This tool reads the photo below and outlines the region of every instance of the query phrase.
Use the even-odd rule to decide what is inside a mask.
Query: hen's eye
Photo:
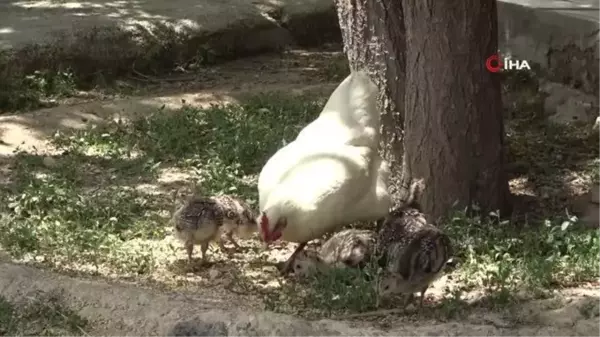
[[[384,286],[384,290],[389,290],[389,285],[385,285],[387,286]]]
[[[296,264],[295,267],[295,269],[300,270],[298,269],[302,269],[301,265],[300,264]]]

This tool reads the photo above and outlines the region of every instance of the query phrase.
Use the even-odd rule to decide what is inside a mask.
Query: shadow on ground
[[[515,215],[519,220],[537,220],[553,215],[564,214],[566,208],[571,208],[574,198],[587,192],[593,184],[600,180],[598,173],[599,147],[598,132],[589,125],[581,124],[563,125],[550,123],[544,109],[545,94],[539,90],[542,76],[518,73],[510,73],[504,77],[504,97],[507,162],[506,169],[514,197]]]

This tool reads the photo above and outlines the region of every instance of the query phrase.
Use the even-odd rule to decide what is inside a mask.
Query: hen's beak
[[[261,232],[261,245],[263,250],[269,249],[268,248],[271,242],[271,240],[268,240],[268,234]]]

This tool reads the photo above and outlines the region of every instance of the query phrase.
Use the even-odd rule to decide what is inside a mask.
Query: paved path
[[[164,20],[170,20],[185,26],[195,27],[201,30],[212,31],[225,28],[236,20],[245,19],[251,21],[265,20],[260,9],[252,1],[238,0],[180,0],[110,1],[97,0],[77,1],[70,0],[38,1],[28,1],[0,0],[0,48],[12,48],[32,42],[41,42],[52,37],[52,32],[68,31],[74,29],[89,29],[93,27],[120,26],[126,28],[138,25],[146,26]]]
[[[130,27],[137,25],[148,26],[167,19],[184,27],[188,27],[207,32],[217,31],[242,20],[252,24],[266,24],[278,15],[268,16],[269,12],[290,15],[281,12],[318,11],[331,5],[331,0],[283,0],[279,1],[259,0],[147,0],[114,1],[96,0],[79,1],[70,0],[21,1],[11,0],[0,0],[0,48],[11,48],[33,42],[40,42],[46,40],[56,32],[95,27],[115,26]],[[592,20],[598,21],[599,0],[500,0],[500,2],[521,4],[528,7],[583,12],[575,15],[583,15]]]
[[[520,4],[530,7],[541,9],[565,9],[588,10],[599,10],[600,0],[500,0],[498,1],[511,3]]]
[[[328,0],[147,0],[110,1],[102,0],[56,0],[32,1],[0,0],[0,49],[12,48],[33,42],[43,42],[60,32],[90,29],[94,27],[119,27],[123,29],[131,29],[137,26],[150,28],[155,24],[166,21],[184,30],[189,30],[198,34],[216,32],[237,24],[242,23],[250,27],[273,24],[306,13],[316,13],[328,9],[333,12],[333,2]]]
[[[271,51],[304,40],[305,44],[316,45],[332,38],[340,40],[335,9],[332,0],[139,0],[120,1],[90,0],[85,1],[65,0],[26,1],[0,0],[0,49],[17,49],[32,43],[43,43],[56,47],[51,51],[36,51],[25,57],[35,59],[53,58],[63,60],[77,60],[100,67],[127,62],[142,56],[149,58],[147,50],[157,49],[142,47],[123,31],[136,30],[135,38],[143,37],[180,45],[171,48],[171,53],[184,55],[204,48],[206,35],[217,36],[216,45],[209,48],[221,55],[229,53],[237,57],[260,52]],[[583,56],[575,57],[576,61],[584,57],[585,64],[573,66],[562,64],[562,68],[575,68],[571,73],[557,74],[557,77],[572,78],[590,92],[598,92],[598,60],[599,0],[499,0],[498,7],[499,15],[500,49],[550,68],[547,54],[552,51],[562,51],[574,45]],[[25,68],[35,68],[36,64],[33,59]],[[572,57],[573,51],[565,51],[565,57]],[[157,24],[167,22],[169,29]],[[589,50],[593,51],[592,59],[588,59]],[[555,64],[570,62],[560,59]],[[45,63],[57,63],[51,59]],[[80,65],[71,68],[84,68]]]

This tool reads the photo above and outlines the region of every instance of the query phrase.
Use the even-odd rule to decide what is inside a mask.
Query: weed
[[[456,272],[461,283],[468,287],[482,287],[490,293],[495,293],[498,301],[507,300],[502,298],[524,288],[533,291],[539,291],[556,286],[593,280],[598,278],[597,258],[600,253],[600,240],[595,231],[578,228],[575,224],[576,218],[548,220],[541,224],[526,224],[518,229],[514,224],[503,221],[496,224],[484,220],[480,217],[468,218],[461,212],[457,212],[445,227],[451,237],[455,238],[456,252],[462,264]]]
[[[18,302],[12,302],[3,297],[0,297],[0,336],[31,336],[35,335],[44,336],[53,336],[78,335],[85,334],[85,330],[89,325],[88,321],[81,317],[65,305],[60,294],[53,292],[47,293],[39,293],[27,295],[25,300]]]
[[[458,316],[462,315],[469,310],[469,303],[464,299],[465,291],[464,287],[461,288],[450,290],[446,292],[446,297],[438,304],[437,311],[442,315],[438,315],[448,319],[452,319]]]
[[[322,76],[328,81],[335,82],[340,82],[350,74],[350,70],[348,61],[347,56],[343,53],[334,55],[331,60],[321,69]]]
[[[68,71],[35,71],[34,73],[7,81],[0,81],[0,109],[8,111],[17,110],[28,110],[51,105],[51,102],[59,98],[69,97],[75,92],[75,84],[73,74]]]
[[[271,294],[267,296],[266,303],[267,309],[279,312],[294,312],[309,317],[319,317],[352,312],[361,312],[375,309],[377,303],[375,282],[379,268],[374,264],[370,264],[363,269],[347,268],[332,268],[328,270],[294,282],[282,284],[281,294]]]

